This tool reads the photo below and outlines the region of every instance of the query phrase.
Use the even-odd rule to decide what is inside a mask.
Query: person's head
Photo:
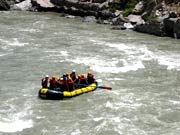
[[[78,74],[78,78],[82,77],[81,76],[81,74]]]
[[[75,73],[76,71],[77,70],[72,70],[72,73]]]
[[[45,78],[48,79],[49,77],[49,75],[46,75]]]
[[[88,72],[88,75],[91,75],[91,72]]]
[[[54,76],[52,76],[52,79],[55,80],[57,78]]]
[[[72,81],[72,78],[70,77],[69,76],[68,81]]]
[[[69,74],[70,73],[66,72],[66,76],[69,76]]]

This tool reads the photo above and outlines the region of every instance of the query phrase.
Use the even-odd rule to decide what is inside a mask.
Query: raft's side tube
[[[63,99],[63,93],[60,91],[52,90],[47,88],[43,88],[39,90],[39,97],[45,99],[52,99],[56,100]]]
[[[97,83],[94,83],[92,84],[87,87],[75,90],[71,92],[65,91],[63,92],[63,96],[64,98],[68,98],[76,96],[87,92],[94,91],[96,89]]]

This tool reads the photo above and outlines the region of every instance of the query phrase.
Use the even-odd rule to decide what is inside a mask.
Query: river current
[[[62,17],[56,13],[7,12],[0,12],[0,102],[0,135],[176,135],[180,134],[180,40],[168,38],[164,38],[138,33],[129,30],[121,31],[111,30],[109,25],[102,25],[90,23],[84,23],[79,19],[69,19]],[[101,89],[66,100],[60,100],[56,101],[50,100],[43,100],[38,97],[38,92],[41,87],[41,78],[47,74],[59,76],[66,72],[70,73],[74,68],[77,73],[86,73],[92,71],[100,86],[107,86],[112,87],[112,91]]]

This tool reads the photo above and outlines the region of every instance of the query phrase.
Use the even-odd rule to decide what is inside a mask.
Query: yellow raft
[[[87,87],[76,89],[71,92],[67,91],[62,91],[64,92],[57,90],[52,90],[47,88],[43,88],[39,90],[39,97],[44,99],[48,99],[61,100],[65,98],[69,98],[80,95],[81,94],[93,91],[97,88],[97,83],[93,83],[87,86]]]

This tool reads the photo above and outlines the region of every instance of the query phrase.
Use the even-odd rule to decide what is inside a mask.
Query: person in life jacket
[[[57,86],[56,84],[57,90],[61,91],[61,80],[63,80],[63,78],[58,78],[57,81]]]
[[[62,77],[64,79],[62,80],[67,80],[67,76],[65,72]]]
[[[81,78],[81,74],[78,74],[78,76],[74,81],[74,85],[75,89],[78,88],[79,88],[80,78]]]
[[[76,79],[76,71],[74,70],[72,70],[72,74],[71,72],[70,76],[74,82]]]
[[[87,77],[87,82],[90,84],[94,83],[95,79],[94,80],[94,75],[90,72],[88,72]]]
[[[44,77],[41,81],[42,88],[48,88],[49,82],[49,76],[47,75],[46,74],[45,79]]]
[[[57,89],[63,92],[63,90],[64,92],[66,88],[65,87],[65,80],[64,82],[63,78],[59,78],[59,80],[57,82]]]
[[[49,85],[50,89],[56,89],[57,87],[57,82],[55,76],[53,76],[51,80],[50,78],[50,87]]]
[[[81,88],[87,86],[88,84],[87,80],[84,75],[81,75],[79,82],[79,85]]]
[[[74,90],[74,80],[73,82],[72,78],[68,78],[67,84],[68,88],[68,92],[69,90],[70,92]]]

